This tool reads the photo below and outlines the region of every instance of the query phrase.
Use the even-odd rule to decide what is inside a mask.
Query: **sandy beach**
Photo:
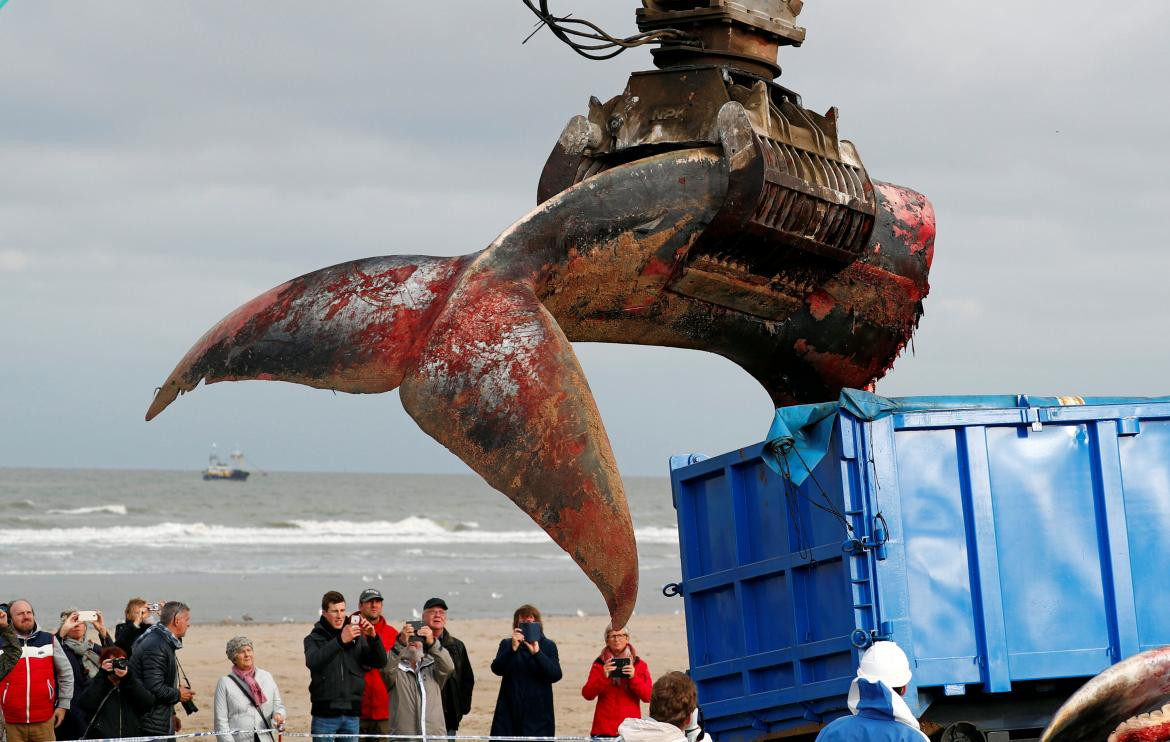
[[[258,624],[236,625],[195,624],[191,627],[179,656],[197,694],[198,714],[184,718],[184,731],[207,731],[212,725],[212,700],[215,683],[230,667],[223,650],[228,639],[243,634],[255,641],[257,664],[273,673],[288,709],[288,730],[305,731],[309,730],[308,671],[304,666],[302,640],[311,628],[310,624]],[[579,694],[591,663],[603,647],[602,634],[607,621],[604,616],[576,617],[545,616],[545,629],[558,646],[564,678],[554,686],[558,735],[588,735],[594,705]],[[461,723],[461,734],[488,734],[500,680],[489,669],[500,640],[510,633],[510,618],[461,620],[451,618],[447,629],[467,645],[476,677],[472,713]],[[635,616],[630,625],[633,643],[655,677],[669,670],[684,670],[688,664],[684,616],[680,614]],[[389,617],[396,626],[409,617]]]

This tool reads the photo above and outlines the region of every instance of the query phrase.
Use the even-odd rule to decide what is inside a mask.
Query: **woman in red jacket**
[[[641,718],[640,702],[649,702],[652,688],[652,680],[647,664],[637,656],[633,647],[629,642],[629,633],[626,628],[616,629],[608,625],[605,632],[606,647],[591,666],[589,676],[582,690],[583,697],[587,700],[598,699],[590,735],[597,737],[617,737],[619,724],[627,718]]]

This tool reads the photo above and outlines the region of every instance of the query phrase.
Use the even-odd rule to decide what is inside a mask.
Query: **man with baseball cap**
[[[425,624],[430,627],[436,640],[449,653],[455,669],[443,684],[441,694],[447,734],[453,737],[456,733],[462,718],[471,711],[474,676],[468,654],[464,643],[451,635],[445,628],[448,606],[443,598],[433,597],[424,602],[422,617]]]
[[[927,742],[928,738],[922,733],[918,722],[903,699],[912,676],[909,661],[902,649],[892,641],[877,641],[861,657],[856,677],[850,686],[847,704],[852,715],[836,719],[820,731],[816,742]]]
[[[394,672],[393,663],[388,662],[384,667],[367,670],[365,677],[365,686],[362,699],[359,729],[360,734],[388,735],[390,731],[390,704],[388,690],[390,672]],[[384,648],[389,653],[398,635],[398,630],[388,623],[382,614],[384,599],[380,591],[373,588],[367,588],[359,595],[359,614],[373,625]]]

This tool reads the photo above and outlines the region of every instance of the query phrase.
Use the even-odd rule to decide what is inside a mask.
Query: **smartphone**
[[[83,610],[78,612],[78,620],[81,622],[96,622],[98,617],[96,610]]]
[[[610,676],[615,678],[625,676],[621,669],[630,664],[630,658],[621,658],[613,657],[614,669]]]
[[[412,621],[407,622],[412,628],[414,632],[411,638],[411,641],[416,642],[425,642],[424,638],[418,634],[418,633],[425,624],[422,620]]]
[[[360,614],[355,614],[350,617],[350,623],[354,625],[360,624],[361,618]]]
[[[523,634],[525,642],[534,642],[539,641],[542,637],[541,623],[537,622],[520,623],[519,626]]]

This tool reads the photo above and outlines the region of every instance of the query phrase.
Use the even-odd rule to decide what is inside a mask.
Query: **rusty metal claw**
[[[571,121],[551,154],[540,182],[540,204],[479,253],[453,258],[398,256],[368,258],[316,271],[276,287],[227,316],[194,345],[162,386],[147,414],[148,420],[201,381],[280,380],[359,394],[401,389],[402,404],[419,425],[529,514],[568,553],[603,593],[615,626],[625,625],[636,601],[638,574],[633,529],[610,444],[571,342],[588,341],[670,346],[715,352],[737,363],[762,384],[777,404],[830,399],[846,386],[864,387],[883,375],[913,333],[922,311],[934,238],[934,214],[927,199],[907,189],[871,181],[851,144],[837,138],[835,110],[823,117],[805,110],[792,92],[732,67],[710,65],[634,75],[625,93]],[[661,58],[672,64],[693,52],[679,48]],[[658,23],[675,11],[657,9],[647,17]]]

